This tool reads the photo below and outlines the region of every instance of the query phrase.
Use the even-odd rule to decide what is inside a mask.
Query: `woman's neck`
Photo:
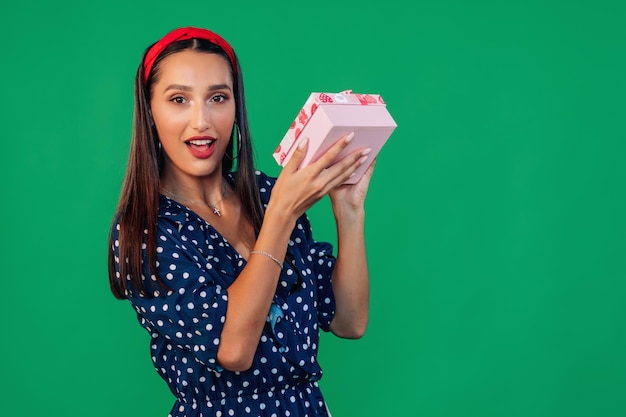
[[[165,173],[161,176],[160,183],[160,192],[176,199],[186,200],[185,202],[204,204],[211,207],[218,204],[230,191],[227,181],[220,175],[213,175],[202,177],[185,177],[178,175],[169,175]]]

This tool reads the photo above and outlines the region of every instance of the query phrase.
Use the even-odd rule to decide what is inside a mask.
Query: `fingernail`
[[[355,135],[354,136],[354,132],[352,132],[345,138],[345,142],[346,144],[351,142]]]
[[[366,148],[368,149],[363,150],[361,153],[362,156],[368,155],[372,150],[371,148]]]
[[[363,164],[368,158],[368,156],[363,156],[359,159],[358,163],[359,161],[359,165]]]
[[[353,178],[356,174],[356,172],[353,172],[353,173],[349,175],[348,179]]]
[[[303,149],[304,149],[307,143],[308,139],[309,138],[303,138],[298,145],[298,149],[302,150]]]

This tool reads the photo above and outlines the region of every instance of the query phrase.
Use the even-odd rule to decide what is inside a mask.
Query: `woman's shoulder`
[[[273,177],[268,175],[264,172],[260,170],[256,170],[255,173],[260,186],[264,183],[268,185],[272,185],[276,182],[276,177]]]
[[[158,215],[159,219],[166,218],[170,218],[175,219],[180,222],[186,222],[189,218],[189,209],[185,206],[181,204],[167,196],[163,194],[159,194],[159,200]]]
[[[259,192],[261,196],[261,200],[265,203],[268,201],[273,187],[277,179],[268,175],[262,171],[258,170],[257,169],[256,173]]]
[[[161,233],[166,233],[172,235],[180,235],[183,230],[188,234],[195,234],[200,233],[197,238],[201,237],[207,228],[211,226],[196,213],[186,206],[160,193],[159,198],[159,203],[157,223],[157,227]]]

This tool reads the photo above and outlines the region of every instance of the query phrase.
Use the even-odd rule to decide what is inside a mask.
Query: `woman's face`
[[[235,116],[235,103],[232,78],[227,60],[220,55],[186,50],[171,55],[161,61],[156,83],[152,86],[151,112],[165,156],[164,174],[179,177],[200,177],[212,175],[221,175],[221,161],[231,137]]]

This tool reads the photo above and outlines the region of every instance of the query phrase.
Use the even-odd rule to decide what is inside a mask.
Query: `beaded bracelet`
[[[250,251],[250,254],[261,254],[267,257],[276,263],[282,271],[283,266],[281,262],[275,257],[269,253],[264,251],[257,250],[254,250]]]

